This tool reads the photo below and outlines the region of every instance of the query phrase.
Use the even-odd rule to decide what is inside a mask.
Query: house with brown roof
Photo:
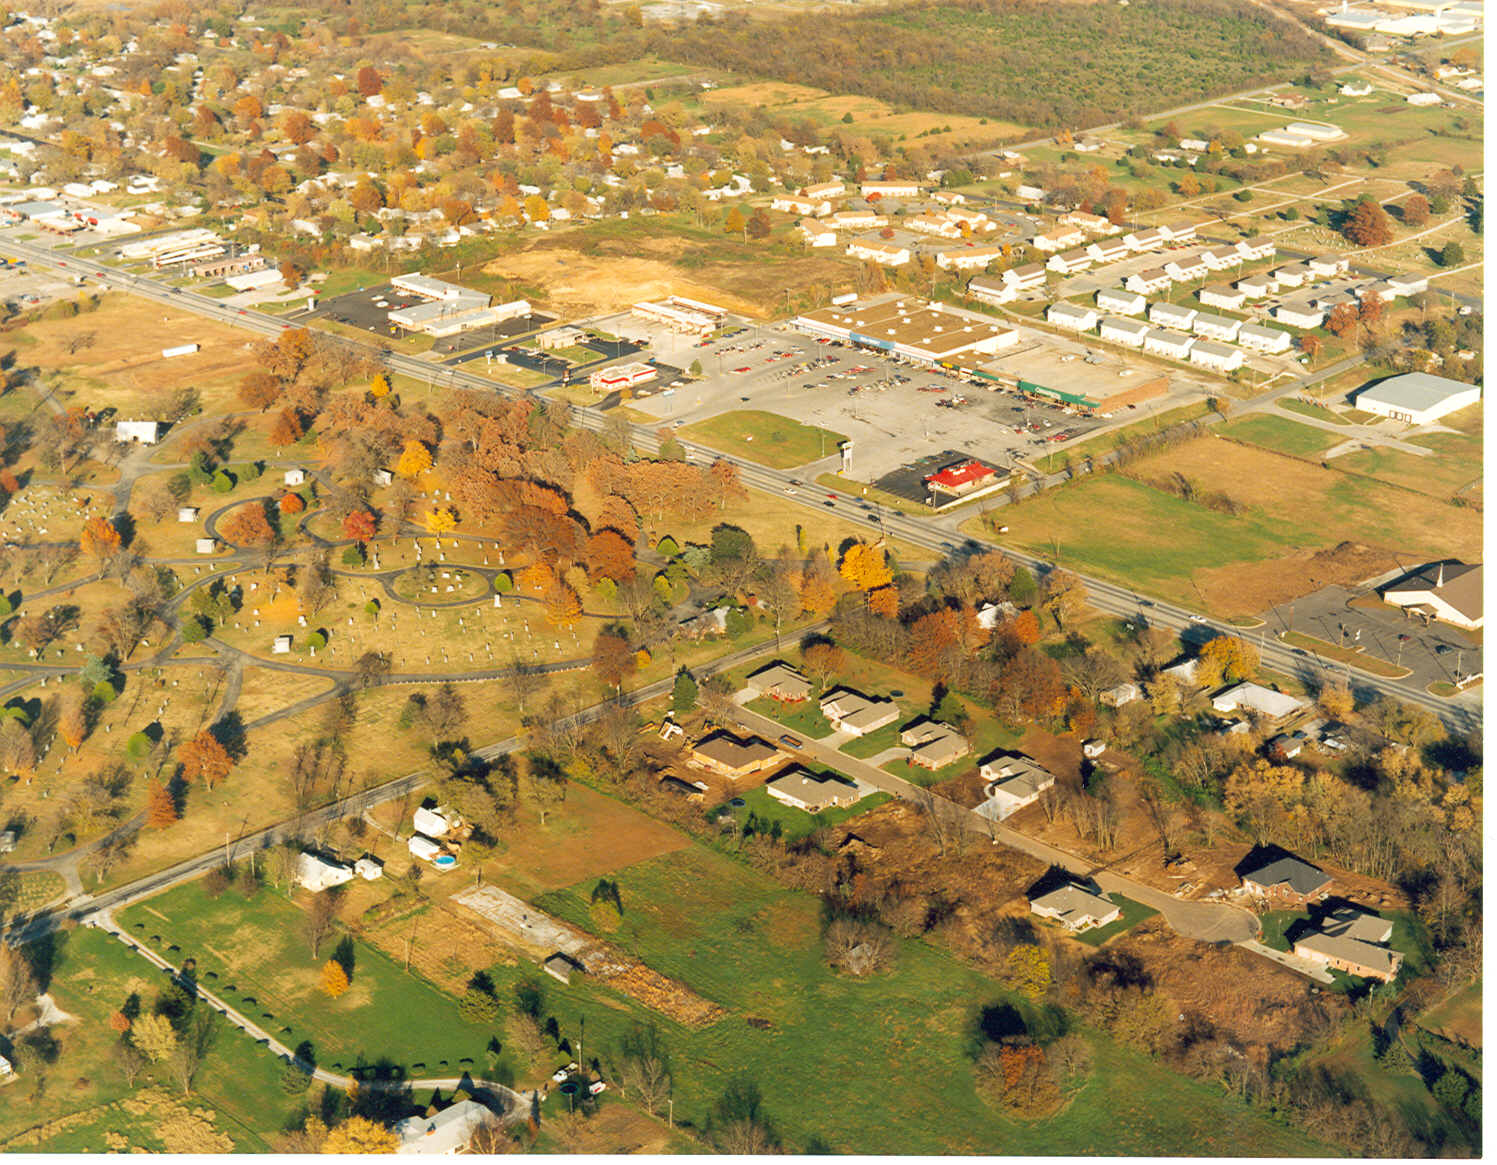
[[[799,766],[792,766],[764,786],[768,795],[784,804],[812,813],[821,812],[831,808],[849,806],[857,802],[861,795],[857,784],[831,773],[814,773]]]
[[[899,709],[893,700],[887,698],[869,697],[846,687],[837,687],[822,698],[819,709],[836,731],[855,736],[866,735],[894,721],[899,716]]]
[[[748,676],[746,682],[747,687],[758,694],[781,703],[799,703],[809,698],[812,690],[811,681],[796,669],[785,663],[778,661]]]
[[[732,780],[736,780],[771,767],[778,761],[781,755],[777,748],[757,737],[742,739],[724,731],[716,731],[698,741],[691,750],[690,759],[694,765]]]
[[[1309,933],[1294,941],[1293,953],[1297,956],[1349,974],[1389,981],[1398,974],[1404,955],[1388,945],[1392,935],[1391,921],[1353,906],[1347,906],[1333,911],[1323,920],[1319,931]]]
[[[942,768],[971,753],[971,742],[954,728],[926,717],[919,717],[901,730],[900,744],[910,749],[909,764],[933,770]]]

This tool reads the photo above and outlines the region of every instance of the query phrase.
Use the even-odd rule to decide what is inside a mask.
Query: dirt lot
[[[94,407],[114,406],[122,417],[144,417],[183,383],[199,388],[208,409],[227,400],[244,368],[251,342],[242,332],[189,313],[165,310],[158,304],[132,296],[112,295],[103,297],[97,310],[70,319],[44,321],[27,327],[27,335],[37,342],[18,352],[19,365],[71,370],[83,380],[76,402]],[[162,349],[197,343],[201,350],[190,355],[162,358]],[[89,345],[69,354],[67,345],[92,336]],[[94,384],[101,386],[98,395],[90,392]]]
[[[1257,614],[1291,599],[1329,585],[1352,585],[1391,569],[1401,561],[1394,551],[1344,541],[1335,548],[1300,552],[1261,562],[1203,569],[1196,572],[1194,580],[1206,595],[1211,608],[1242,614]]]
[[[688,239],[669,235],[605,239],[588,253],[581,253],[565,235],[486,265],[484,272],[545,289],[544,309],[565,321],[615,313],[643,300],[679,295],[713,302],[737,312],[766,319],[783,300],[784,290],[844,280],[851,271],[845,263],[827,258],[766,259],[751,266],[724,255],[687,268],[681,265],[682,258],[702,249]]]

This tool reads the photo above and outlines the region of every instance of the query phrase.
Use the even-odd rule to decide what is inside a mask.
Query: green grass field
[[[1083,933],[1077,936],[1078,940],[1088,945],[1098,947],[1115,936],[1130,930],[1144,920],[1157,914],[1158,910],[1120,895],[1114,894],[1111,899],[1122,908],[1122,916],[1112,923]]]
[[[1174,1074],[1092,1032],[1097,1070],[1068,1109],[1053,1119],[1030,1123],[1011,1122],[977,1100],[970,1063],[980,1009],[1011,998],[997,983],[925,944],[900,940],[891,969],[862,982],[840,977],[822,963],[818,900],[786,889],[726,856],[695,846],[688,851],[639,863],[616,872],[625,912],[615,940],[653,966],[730,1009],[728,1017],[696,1032],[661,1023],[674,1075],[676,1120],[700,1125],[729,1079],[747,1074],[763,1091],[765,1112],[793,1152],[820,1136],[835,1151],[874,1153],[1223,1153],[1247,1143],[1264,1154],[1312,1153],[1318,1148],[1301,1134],[1250,1112],[1221,1093]],[[606,1058],[637,1010],[591,983],[561,989],[548,984],[548,1005],[573,1033],[585,1017],[588,1047]],[[581,925],[588,921],[589,882],[542,897],[537,905]],[[869,1087],[867,1067],[876,1065],[877,1087]]]
[[[821,739],[831,734],[832,726],[822,714],[814,697],[796,704],[786,704],[760,696],[744,706],[779,723],[790,732],[814,739]]]
[[[843,435],[795,421],[772,413],[756,410],[736,410],[685,426],[678,430],[680,435],[721,451],[741,456],[772,468],[785,469],[796,467],[835,453]]]
[[[1454,496],[1482,478],[1482,438],[1458,434],[1431,434],[1411,438],[1411,442],[1434,450],[1434,455],[1426,457],[1388,448],[1374,448],[1350,454],[1335,460],[1337,466],[1437,497]]]
[[[825,826],[832,826],[867,812],[891,800],[891,795],[881,792],[862,799],[853,805],[829,810],[814,815],[786,805],[772,797],[761,786],[743,793],[744,807],[732,812],[742,820],[751,812],[761,819],[781,824],[783,838],[788,842],[798,840]],[[818,767],[815,771],[829,771]]]
[[[1339,425],[1346,425],[1350,423],[1344,415],[1318,403],[1288,398],[1278,400],[1278,407],[1284,410]]]
[[[868,734],[850,739],[840,747],[840,751],[859,759],[868,759],[887,749],[900,747],[899,741],[901,725],[909,722],[914,717],[914,713],[906,714],[905,709],[901,706],[901,716],[894,722]]]
[[[194,957],[204,986],[256,1020],[290,1047],[310,1040],[318,1063],[339,1072],[384,1058],[416,1075],[454,1075],[483,1062],[491,1032],[460,1020],[453,1000],[399,967],[375,949],[357,942],[350,991],[334,1001],[321,992],[317,978],[337,940],[327,941],[315,960],[302,933],[303,912],[283,897],[266,889],[250,902],[231,892],[212,900],[192,882],[122,911],[118,919],[128,934],[175,963]]]
[[[103,1152],[106,1132],[125,1136],[133,1147],[155,1151],[192,1152],[194,1145],[165,1136],[152,1114],[129,1114],[118,1103],[155,1083],[178,1095],[179,1090],[160,1069],[148,1071],[130,1090],[112,1065],[117,1038],[106,1022],[132,992],[139,992],[146,1007],[165,981],[158,971],[118,941],[97,929],[80,929],[61,936],[49,989],[61,1008],[79,1019],[54,1029],[61,1046],[57,1063],[48,1070],[52,1083],[41,1102],[21,1103],[26,1084],[19,1080],[0,1099],[0,1149],[56,1153]],[[266,1134],[278,1131],[292,1117],[301,1099],[282,1092],[278,1083],[280,1066],[276,1059],[233,1028],[222,1026],[197,1078],[194,1095],[185,1101],[188,1108],[208,1110],[215,1128],[231,1138],[237,1152],[269,1152]],[[65,1117],[55,1130],[21,1142],[13,1140],[20,1132]]]
[[[1222,435],[1245,441],[1276,451],[1300,457],[1312,457],[1339,443],[1339,438],[1334,434],[1273,415],[1254,415],[1230,423],[1222,428]]]

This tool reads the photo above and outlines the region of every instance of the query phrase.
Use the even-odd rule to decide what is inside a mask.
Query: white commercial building
[[[1241,367],[1243,363],[1243,352],[1238,348],[1208,340],[1198,340],[1190,349],[1189,358],[1192,363],[1222,373],[1231,372]]]
[[[1357,393],[1354,402],[1358,409],[1381,416],[1417,425],[1429,424],[1451,413],[1477,403],[1481,397],[1481,387],[1460,381],[1418,372],[1391,377]]]

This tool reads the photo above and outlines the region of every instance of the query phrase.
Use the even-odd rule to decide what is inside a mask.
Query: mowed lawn
[[[1254,415],[1231,423],[1222,429],[1222,435],[1280,452],[1302,457],[1313,457],[1345,439],[1330,432],[1273,415]]]
[[[684,426],[678,430],[680,436],[699,442],[717,450],[746,458],[772,468],[789,469],[836,453],[843,435],[760,410],[736,410]]]
[[[114,1105],[156,1082],[176,1096],[181,1092],[163,1069],[152,1069],[130,1090],[113,1065],[118,1038],[108,1026],[108,1017],[136,992],[147,1010],[166,981],[164,975],[118,941],[97,929],[81,928],[59,936],[49,989],[58,1006],[78,1020],[52,1029],[60,1043],[59,1059],[48,1071],[50,1085],[40,1103],[23,1102],[24,1080],[0,1093],[0,1150],[57,1153],[104,1152],[106,1132],[122,1133],[137,1150],[189,1152],[203,1147],[165,1135],[153,1113],[128,1114]],[[230,1138],[237,1152],[268,1152],[266,1134],[280,1130],[302,1101],[279,1088],[280,1063],[246,1036],[223,1024],[198,1076],[187,1107],[206,1111],[216,1131]],[[68,1118],[61,1126],[32,1140],[12,1141],[18,1134],[61,1117]]]
[[[899,941],[892,968],[863,982],[838,976],[823,964],[819,904],[812,895],[791,891],[724,855],[698,846],[616,871],[624,917],[613,939],[651,965],[729,1009],[726,1018],[695,1032],[656,1019],[671,1056],[677,1119],[701,1125],[730,1078],[746,1074],[762,1089],[765,1111],[793,1152],[820,1136],[836,1151],[866,1153],[990,1153],[1225,1154],[1250,1146],[1257,1155],[1327,1152],[1300,1134],[1092,1032],[1097,1070],[1070,1107],[1054,1119],[1033,1123],[1008,1121],[976,1098],[971,1067],[974,1032],[983,1007],[1012,999],[999,984],[922,942]],[[589,982],[566,988],[547,983],[547,1006],[571,1032],[585,1016],[587,1047],[605,1056],[640,1011],[632,1004],[602,1007],[608,992]],[[540,898],[538,905],[579,925],[588,925],[591,881]]]
[[[1350,454],[1335,461],[1336,465],[1439,498],[1451,497],[1481,480],[1483,443],[1480,437],[1461,434],[1440,433],[1413,437],[1410,442],[1434,450],[1431,456],[1420,456],[1398,450],[1375,448]]]
[[[1204,437],[1129,466],[1129,477],[1108,473],[1042,494],[1004,512],[1010,531],[1004,542],[1047,557],[1057,554],[1062,565],[1106,576],[1180,602],[1200,604],[1191,575],[1214,568],[1261,562],[1352,541],[1424,559],[1448,557],[1477,560],[1481,546],[1481,515],[1365,477],[1286,458],[1251,446]],[[1223,491],[1243,508],[1235,516],[1184,500],[1135,478],[1164,481],[1180,473],[1202,493]]]
[[[416,1076],[452,1076],[482,1063],[491,1031],[462,1021],[453,999],[405,971],[380,952],[356,941],[351,989],[334,1001],[319,988],[320,967],[332,956],[337,938],[325,942],[315,960],[303,932],[304,911],[268,888],[248,901],[232,890],[213,900],[194,881],[122,911],[117,918],[128,934],[178,965],[186,958],[196,959],[198,982],[292,1047],[310,1040],[318,1064],[339,1071],[385,1059]]]

